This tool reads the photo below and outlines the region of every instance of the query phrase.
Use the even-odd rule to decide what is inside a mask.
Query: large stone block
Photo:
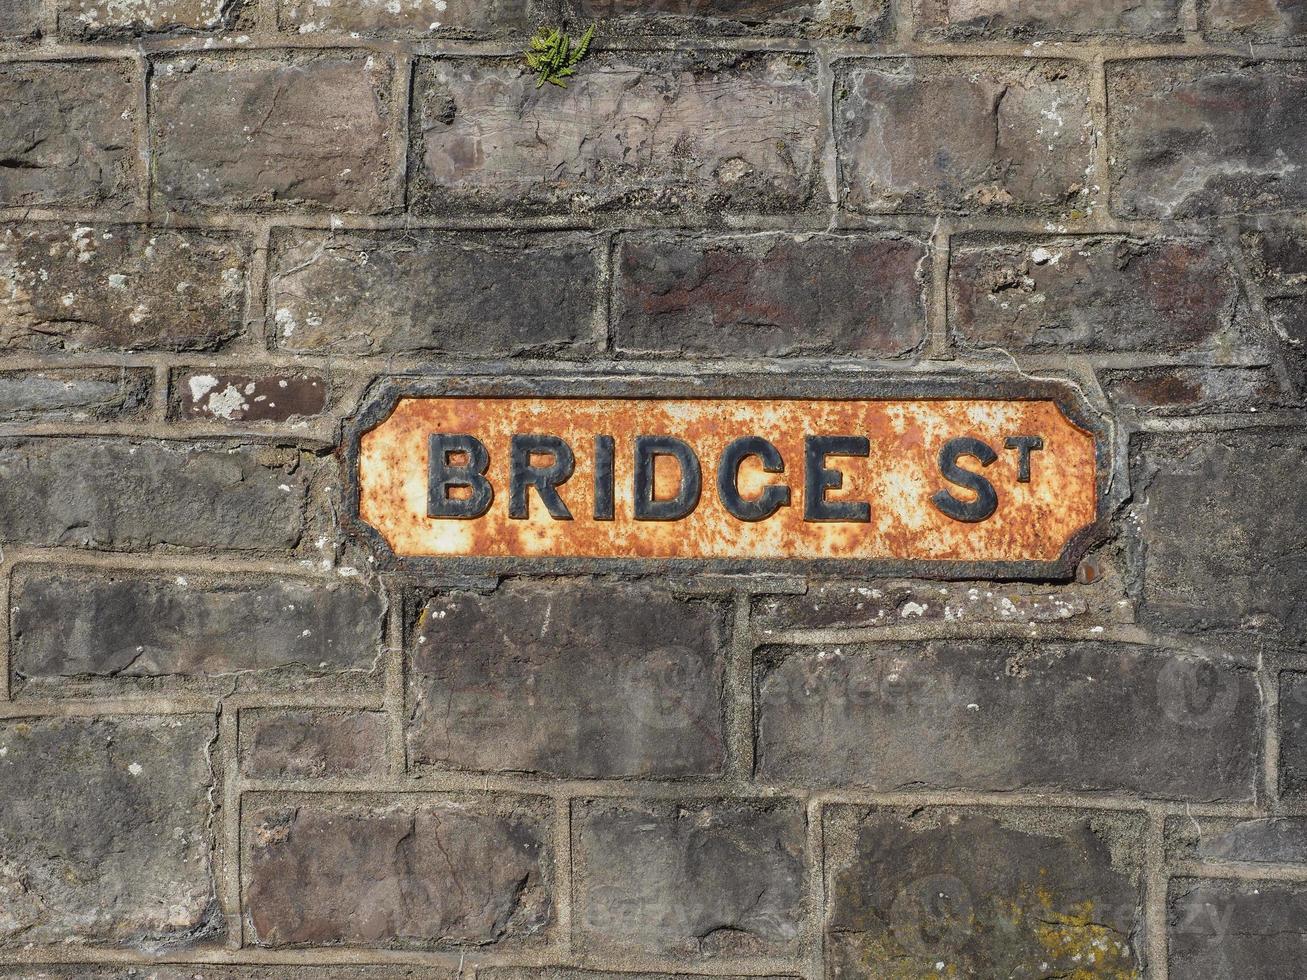
[[[1081,202],[1091,178],[1088,78],[1084,67],[1068,61],[1006,61],[923,57],[915,59],[844,60],[836,63],[834,114],[841,200],[852,210],[862,212],[1015,211],[1064,212]]]
[[[380,655],[383,603],[378,595],[352,582],[293,578],[166,576],[121,571],[24,566],[15,572],[12,586],[11,659],[16,682],[24,693],[66,694],[71,684],[121,688],[166,678],[187,686],[228,691],[236,681],[299,685],[316,677],[367,674]]]
[[[292,207],[361,212],[385,211],[394,205],[395,187],[391,147],[394,124],[392,101],[394,65],[387,55],[309,55],[254,53],[223,59],[185,55],[156,64],[150,83],[152,137],[155,156],[154,192],[160,204],[181,209]]]
[[[305,36],[328,31],[367,36],[453,35],[459,37],[490,37],[513,33],[526,33],[532,22],[532,0],[277,0],[277,24],[284,30]]]
[[[0,720],[0,906],[0,947],[26,947],[32,944],[146,945],[187,943],[221,929],[211,862],[210,795],[213,778],[207,754],[216,726],[212,716],[178,715],[169,717],[40,718]]]
[[[507,582],[487,596],[457,591],[432,598],[424,609],[411,644],[409,757],[416,763],[468,769],[520,770],[578,777],[707,775],[720,771],[724,758],[722,691],[726,642],[725,611],[719,603],[700,600],[684,601],[652,588],[615,585]]]
[[[823,114],[814,59],[802,54],[660,53],[606,52],[592,54],[565,90],[549,84],[540,88],[517,60],[477,59],[423,60],[418,69],[414,97],[409,191],[411,204],[424,213],[471,210],[591,212],[625,207],[644,210],[789,211],[805,206],[817,191],[820,166],[818,147]]]
[[[574,926],[587,942],[608,948],[689,958],[794,953],[803,928],[805,879],[805,818],[796,800],[736,801],[633,802],[581,801],[573,807]]]
[[[244,775],[257,778],[302,778],[378,776],[386,772],[385,748],[387,717],[384,712],[317,709],[268,708],[241,710],[239,721],[239,751],[241,770]]]
[[[919,33],[931,39],[968,40],[1048,39],[1089,40],[1106,37],[1134,37],[1160,39],[1179,36],[1181,0],[978,0],[916,0],[915,7]]]
[[[1110,61],[1107,71],[1113,212],[1123,217],[1196,218],[1225,213],[1254,213],[1299,210],[1307,203],[1307,184],[1298,176],[1307,163],[1307,64],[1295,61],[1253,61],[1231,58]]]
[[[1307,950],[1307,888],[1301,883],[1246,880],[1206,880],[1174,877],[1169,884],[1167,913],[1169,977],[1174,980],[1299,980]]]
[[[0,422],[10,423],[71,422],[89,422],[140,419],[147,409],[153,374],[147,369],[105,369],[0,372]]]
[[[1133,351],[1161,354],[1224,351],[1240,347],[1242,319],[1247,307],[1230,259],[1209,241],[1184,239],[1135,240],[1123,237],[1058,237],[1022,239],[963,238],[955,242],[950,256],[949,291],[950,328],[956,341],[970,347],[997,347],[1015,352],[1098,353]]]
[[[1139,976],[1144,819],[1135,814],[1011,808],[922,807],[910,811],[840,806],[825,811],[828,970],[831,980],[871,977],[1072,977],[1111,980]]]
[[[1279,788],[1281,795],[1297,798],[1307,796],[1307,672],[1283,672],[1279,678],[1279,696],[1278,700],[1280,757],[1279,762]]]
[[[432,351],[475,356],[509,356],[519,354],[566,354],[595,348],[603,335],[596,321],[602,292],[596,239],[573,234],[503,235],[409,231],[402,235],[287,230],[275,236],[270,285],[276,346],[285,351],[313,354],[388,354]]]
[[[135,133],[137,112],[136,73],[130,62],[85,61],[73,63],[49,62],[12,62],[0,65],[0,105],[6,107],[0,121],[0,208],[58,206],[82,207],[129,206],[137,199],[138,162]]]
[[[291,549],[299,542],[304,527],[308,468],[297,451],[209,442],[180,442],[90,437],[0,440],[0,540],[43,546],[66,546],[116,550],[163,548],[212,548],[250,551]]]
[[[673,355],[696,354],[714,356],[813,354],[890,357],[911,353],[926,337],[924,292],[928,272],[924,242],[896,236],[774,234],[759,236],[633,235],[621,239],[616,262],[615,345],[621,351]]]
[[[74,39],[107,39],[171,33],[220,32],[227,28],[252,21],[252,0],[56,0],[59,35]]]
[[[1210,37],[1218,39],[1257,40],[1273,41],[1307,36],[1307,7],[1298,0],[1205,0],[1200,6],[1205,33]]]
[[[1307,639],[1307,497],[1300,489],[1307,434],[1295,429],[1245,429],[1206,434],[1151,434],[1136,436],[1131,447],[1131,464],[1139,551],[1142,559],[1141,618],[1150,623],[1196,631],[1208,629],[1238,629],[1277,635],[1289,644],[1302,645]]]
[[[704,35],[797,35],[815,37],[853,37],[859,40],[879,40],[893,32],[892,4],[887,0],[655,0],[565,0],[563,9],[569,16],[582,22],[599,21],[604,30],[618,35],[649,34],[685,36]]]
[[[923,789],[1113,791],[1187,800],[1251,800],[1254,794],[1259,740],[1259,699],[1254,670],[1219,661],[1195,659],[1180,652],[1101,642],[1046,642],[1036,647],[1017,641],[960,641],[762,649],[757,663],[757,776],[763,781],[816,788],[854,784],[880,791]]]
[[[0,226],[0,349],[32,351],[215,350],[243,332],[247,271],[251,248],[248,239],[233,234],[120,225],[31,222]]]
[[[42,33],[43,7],[43,0],[0,0],[0,40],[27,40],[36,38]]]
[[[550,891],[552,860],[548,847],[547,804],[531,798],[433,797],[402,796],[388,802],[305,800],[297,805],[252,807],[245,823],[245,901],[254,943],[261,946],[328,945],[421,948],[520,942],[545,930],[553,918]]]

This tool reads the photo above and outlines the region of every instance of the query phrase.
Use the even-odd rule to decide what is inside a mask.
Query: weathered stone
[[[20,40],[35,39],[42,33],[43,5],[41,0],[0,0],[0,40]]]
[[[938,806],[902,810],[838,806],[825,811],[827,906],[826,928],[828,975],[834,980],[868,977],[1072,977],[1117,980],[1141,975],[1137,933],[1140,920],[1144,820],[1135,814],[1015,808],[971,809]]]
[[[1064,61],[1020,62],[926,57],[914,59],[844,60],[836,63],[835,129],[841,198],[847,207],[860,212],[1007,210],[1068,210],[1087,193],[1091,134],[1088,110],[1088,79],[1083,66]]]
[[[1307,7],[1298,0],[1205,0],[1201,6],[1206,35],[1219,39],[1255,39],[1272,40],[1307,35]]]
[[[1253,669],[1120,643],[989,641],[950,640],[921,643],[763,648],[756,669],[758,728],[756,743],[758,777],[768,782],[816,787],[855,785],[882,791],[924,789],[1114,791],[1185,800],[1248,800],[1253,798],[1259,740],[1259,696]]]
[[[949,287],[950,322],[956,341],[969,346],[998,347],[1014,351],[1099,353],[1125,351],[1160,353],[1227,350],[1240,340],[1239,315],[1245,306],[1230,260],[1206,241],[1172,239],[1144,241],[1118,237],[1073,237],[959,240],[951,251]]]
[[[1274,404],[1282,399],[1282,394],[1272,371],[1265,367],[1161,367],[1103,370],[1099,371],[1099,381],[1112,403],[1150,414],[1185,414],[1255,410]]]
[[[620,36],[635,34],[706,35],[765,34],[769,36],[794,34],[817,37],[854,36],[863,41],[886,37],[893,29],[891,4],[885,0],[656,0],[567,0],[563,8],[570,20],[601,23],[605,32]]]
[[[482,967],[477,974],[491,980],[698,980],[700,975],[681,974],[614,972],[573,969],[564,967],[546,967],[534,968]],[[735,976],[721,976],[719,980],[791,980],[780,976],[754,978]]]
[[[616,346],[623,351],[669,354],[761,355],[822,354],[894,357],[912,352],[926,337],[924,290],[927,273],[924,242],[897,236],[799,235],[777,233],[763,236],[624,236],[618,249],[615,321]]]
[[[147,408],[152,376],[148,369],[106,369],[0,372],[0,422],[10,423],[67,421],[84,422],[139,419]]]
[[[1160,39],[1178,36],[1180,32],[1180,0],[1003,0],[915,0],[916,18],[919,33],[930,38],[978,40],[1023,39],[1087,39],[1128,36]]]
[[[278,24],[282,29],[304,35],[322,32],[345,32],[355,35],[452,35],[462,37],[490,37],[526,31],[530,26],[530,0],[278,0]]]
[[[219,578],[151,575],[122,571],[21,566],[12,583],[11,653],[16,683],[27,693],[67,689],[74,682],[105,682],[118,687],[164,677],[202,688],[231,690],[234,675],[262,674],[262,679],[299,684],[314,676],[369,672],[380,654],[383,605],[379,596],[352,582],[299,579]]]
[[[548,583],[506,582],[490,595],[456,592],[434,597],[423,610],[409,654],[410,756],[415,763],[457,768],[530,771],[577,777],[676,776],[718,773],[723,763],[722,685],[726,643],[724,610],[718,602],[679,600],[662,591],[635,586]]]
[[[128,205],[136,198],[138,170],[134,131],[136,116],[135,72],[131,62],[89,61],[72,63],[38,62],[0,64],[0,104],[6,108],[0,116],[0,207]]]
[[[118,966],[87,964],[47,964],[7,968],[0,965],[0,976],[6,980],[458,980],[457,969],[428,966],[408,966],[393,963],[384,966],[314,965],[230,966],[198,961],[168,965],[125,964]]]
[[[822,110],[814,58],[801,54],[665,53],[595,52],[565,90],[549,85],[539,87],[517,59],[423,59],[417,73],[410,166],[410,199],[421,212],[488,209],[588,212],[619,208],[789,211],[806,205],[817,188]]]
[[[214,350],[243,332],[249,241],[224,232],[203,232],[119,225],[28,222],[0,226],[0,349],[41,351],[152,350]]]
[[[0,719],[0,925],[0,946],[171,943],[191,941],[221,929],[210,862],[209,793],[213,778],[206,752],[216,733],[212,716],[178,715],[166,717]]]
[[[288,709],[245,709],[239,715],[239,751],[242,772],[249,777],[294,778],[342,777],[385,773],[386,716],[383,712],[367,711]]]
[[[319,373],[288,371],[233,372],[214,368],[174,371],[171,377],[169,417],[174,420],[188,419],[209,421],[284,422],[312,417],[323,412],[327,405],[328,384],[324,376]]]
[[[1300,883],[1279,883],[1271,881],[1207,880],[1174,878],[1169,881],[1167,926],[1168,930],[1169,978],[1178,980],[1298,980],[1307,950],[1307,889]]]
[[[206,442],[188,443],[97,437],[92,438],[0,439],[0,540],[38,545],[127,550],[167,547],[254,550],[293,548],[301,538],[307,493],[306,472],[298,452]]]
[[[1295,176],[1307,165],[1307,64],[1291,61],[1269,62],[1230,58],[1202,59],[1169,59],[1112,61],[1107,68],[1113,211],[1122,217],[1193,218],[1233,212],[1271,212],[1299,210],[1307,204],[1307,183]]]
[[[791,800],[647,802],[592,800],[573,804],[574,928],[590,942],[607,948],[648,952],[684,958],[794,953],[804,922],[805,820],[799,803]]]
[[[1238,820],[1187,816],[1167,818],[1165,829],[1167,851],[1172,859],[1201,861],[1279,864],[1307,864],[1307,817],[1281,817]]]
[[[805,593],[759,597],[753,603],[753,621],[764,635],[782,629],[862,628],[880,626],[905,626],[923,622],[970,623],[1051,623],[1081,618],[1098,610],[1099,602],[1085,587],[1073,586],[1058,590],[1020,583],[875,581],[812,581]]]
[[[599,260],[593,238],[563,233],[515,236],[409,231],[402,236],[298,230],[279,233],[274,239],[270,287],[277,347],[299,353],[393,353],[437,351],[477,356],[563,353],[595,347],[603,331],[595,323],[601,298]]]
[[[246,17],[247,0],[122,0],[57,0],[58,31],[62,36],[74,38],[109,38],[180,32],[212,32],[235,26]]]
[[[249,54],[226,60],[183,55],[156,65],[150,83],[152,130],[155,153],[154,190],[163,205],[180,208],[302,207],[365,212],[383,211],[392,207],[395,183],[391,151],[393,64],[388,56]]]
[[[1279,788],[1282,795],[1297,797],[1307,795],[1307,673],[1295,672],[1283,672],[1279,680],[1279,738],[1280,748],[1279,771]]]
[[[528,798],[441,797],[405,795],[390,803],[304,801],[295,806],[259,808],[250,813],[245,825],[245,900],[254,944],[265,946],[337,944],[425,948],[522,940],[545,931],[553,918],[550,890],[552,861],[546,844],[548,812],[545,802]]]
[[[1288,643],[1307,643],[1307,496],[1298,491],[1307,436],[1300,430],[1248,429],[1207,434],[1135,436],[1130,452],[1139,551],[1142,559],[1141,620],[1191,630],[1222,628],[1281,634]]]

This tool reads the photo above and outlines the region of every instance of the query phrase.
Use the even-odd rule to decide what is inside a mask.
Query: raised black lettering
[[[595,437],[594,444],[595,459],[594,470],[594,498],[593,515],[595,520],[610,521],[614,520],[614,441],[611,436],[600,435]]]
[[[869,438],[852,436],[807,436],[805,442],[804,520],[812,522],[843,522],[862,523],[870,521],[870,505],[864,501],[830,501],[825,498],[827,489],[840,489],[843,485],[843,475],[840,470],[826,467],[827,456],[868,457],[870,449]]]
[[[674,437],[641,435],[635,438],[634,519],[642,521],[672,521],[684,518],[696,508],[702,490],[702,475],[699,461],[692,448],[684,441]],[[671,456],[677,460],[680,470],[678,491],[670,500],[654,500],[654,479],[655,461],[658,456]]]
[[[778,449],[766,439],[755,436],[738,438],[730,443],[722,453],[717,472],[717,487],[720,500],[727,511],[740,520],[750,522],[762,521],[773,515],[780,507],[790,503],[790,488],[783,484],[772,484],[765,487],[757,498],[744,499],[738,489],[739,468],[743,460],[751,455],[761,459],[763,471],[772,474],[784,472],[784,461]]]
[[[1031,479],[1031,451],[1043,450],[1044,444],[1041,436],[1020,436],[1006,437],[1005,448],[1018,450],[1018,474],[1017,481],[1021,483],[1029,483]]]
[[[510,463],[511,467],[508,515],[511,519],[526,519],[528,515],[528,488],[533,487],[553,520],[572,521],[572,515],[555,488],[566,482],[574,472],[575,460],[571,448],[557,435],[526,435],[513,435],[511,440]],[[532,454],[549,454],[553,461],[545,467],[532,465]]]
[[[973,437],[958,437],[947,442],[939,452],[938,463],[942,475],[950,482],[975,492],[976,498],[970,501],[959,500],[946,490],[940,489],[931,498],[935,506],[948,517],[961,522],[972,523],[983,521],[992,515],[998,506],[998,497],[992,484],[982,476],[958,465],[958,459],[963,456],[973,457],[986,467],[997,459],[997,453],[984,442]]]
[[[489,464],[489,455],[484,445],[471,435],[434,433],[429,437],[428,488],[428,516],[440,518],[475,519],[486,513],[493,499],[493,488],[484,476]],[[470,492],[467,496],[451,497],[448,490],[455,487],[468,488]],[[451,465],[451,457],[454,453],[466,456],[466,463],[459,465]]]

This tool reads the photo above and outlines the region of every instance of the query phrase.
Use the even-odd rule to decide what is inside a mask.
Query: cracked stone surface
[[[1247,306],[1230,258],[1209,241],[1176,239],[1138,240],[1121,237],[1057,237],[1012,240],[962,239],[955,244],[950,259],[949,299],[952,329],[961,343],[978,348],[996,347],[1019,352],[1223,352],[1247,347]]]
[[[1027,64],[990,60],[937,58],[850,60],[836,62],[835,135],[839,157],[839,190],[845,206],[860,212],[1070,211],[1085,200],[1091,172],[1087,74],[1082,66],[1058,60]]]
[[[232,674],[261,673],[271,682],[284,673],[282,684],[300,682],[311,676],[370,671],[379,654],[384,605],[378,593],[355,583],[293,579],[261,580],[250,576],[212,579],[195,574],[171,576],[27,566],[16,571],[12,594],[11,652],[15,679],[26,693],[54,693],[76,682],[111,684],[118,690],[154,678],[170,677],[196,686],[229,690]]]
[[[882,791],[953,787],[995,792],[1042,788],[1069,791],[1121,791],[1197,800],[1252,800],[1258,751],[1259,697],[1254,670],[1233,664],[1183,657],[1182,651],[1156,652],[1145,646],[1096,642],[1042,642],[1032,651],[1018,641],[943,641],[761,649],[757,661],[757,772],[768,781],[806,786],[854,785]]]
[[[724,955],[783,955],[794,950],[803,927],[805,820],[798,801],[750,802],[724,800],[677,803],[593,800],[573,804],[576,926],[588,940],[615,947],[691,959]]]
[[[293,206],[367,212],[388,210],[394,189],[390,145],[393,122],[391,81],[393,65],[387,56],[287,55],[284,59],[240,54],[227,61],[180,57],[157,64],[151,76],[152,131],[155,148],[154,193],[164,205],[184,209],[276,207]]]
[[[788,211],[805,206],[816,192],[820,109],[815,61],[805,55],[594,53],[566,90],[537,85],[516,60],[424,59],[418,68],[412,125],[414,141],[410,159],[410,196],[423,213],[476,210],[589,212],[629,206],[640,210],[754,209]]]
[[[626,775],[671,777],[719,772],[724,762],[724,724],[721,701],[727,642],[724,610],[719,602],[679,600],[658,589],[505,582],[490,595],[456,592],[434,597],[424,607],[409,648],[409,750],[413,762],[456,768],[542,772],[577,777]]]
[[[313,354],[379,354],[432,351],[471,355],[579,354],[593,348],[600,338],[595,314],[601,301],[598,243],[591,237],[563,233],[500,235],[434,233],[414,230],[401,238],[379,234],[287,230],[275,236],[270,283],[276,347],[287,352]]]
[[[1167,915],[1169,975],[1173,980],[1240,980],[1255,977],[1259,980],[1297,980],[1307,943],[1307,890],[1302,884],[1269,881],[1201,880],[1190,878],[1174,878],[1169,882]]]
[[[546,809],[541,801],[501,797],[495,801],[479,798],[417,799],[372,806],[307,802],[294,807],[260,808],[247,818],[246,909],[255,944],[269,946],[338,944],[427,948],[522,941],[545,931],[553,918],[549,887],[552,860],[546,845]]]
[[[134,132],[137,110],[131,62],[91,61],[78,63],[11,63],[0,65],[0,103],[6,110],[0,117],[0,207],[131,205],[136,195],[139,174]]]
[[[531,24],[532,0],[281,0],[278,5],[278,24],[282,29],[302,36],[323,32],[345,32],[369,35],[452,35],[458,37],[493,37],[513,33],[526,33]]]
[[[1131,218],[1194,218],[1217,213],[1267,213],[1301,209],[1307,202],[1307,182],[1301,179],[1302,168],[1307,165],[1307,66],[1299,62],[1261,62],[1222,58],[1115,62],[1107,70],[1109,121],[1114,161],[1111,170],[1113,213]]]
[[[918,29],[928,36],[949,39],[1085,39],[1095,37],[1177,37],[1181,29],[1179,0],[1096,0],[1092,3],[1042,0],[915,0]]]
[[[1143,815],[1007,808],[989,811],[931,807],[901,810],[837,806],[826,812],[825,836],[830,843],[826,874],[829,911],[826,926],[830,978],[844,980],[872,976],[894,980],[931,975],[998,977],[1075,976],[1090,980],[1130,980],[1140,975]]]
[[[297,451],[219,443],[190,443],[90,438],[0,439],[0,540],[43,546],[63,546],[116,550],[160,548],[213,548],[252,551],[292,548],[299,542],[303,526],[308,474]]]
[[[0,948],[33,944],[147,945],[191,943],[221,932],[211,861],[209,742],[216,737],[215,720],[209,715],[177,715],[166,717],[0,719],[0,926]]]
[[[0,225],[0,351],[38,351],[217,350],[244,331],[246,284],[251,245],[245,237],[228,233],[148,228],[123,224],[86,224],[30,222]]]
[[[741,236],[623,236],[618,250],[615,328],[617,348],[634,353],[779,356],[824,353],[851,356],[899,356],[917,349],[926,337],[924,294],[927,276],[925,243],[907,238],[776,234]]]

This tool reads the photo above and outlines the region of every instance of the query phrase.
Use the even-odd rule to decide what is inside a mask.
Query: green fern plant
[[[586,55],[595,31],[595,25],[591,25],[577,42],[559,28],[542,28],[531,38],[529,47],[525,54],[527,66],[538,75],[537,88],[541,87],[547,82],[566,89],[565,78],[575,75],[575,67]]]

